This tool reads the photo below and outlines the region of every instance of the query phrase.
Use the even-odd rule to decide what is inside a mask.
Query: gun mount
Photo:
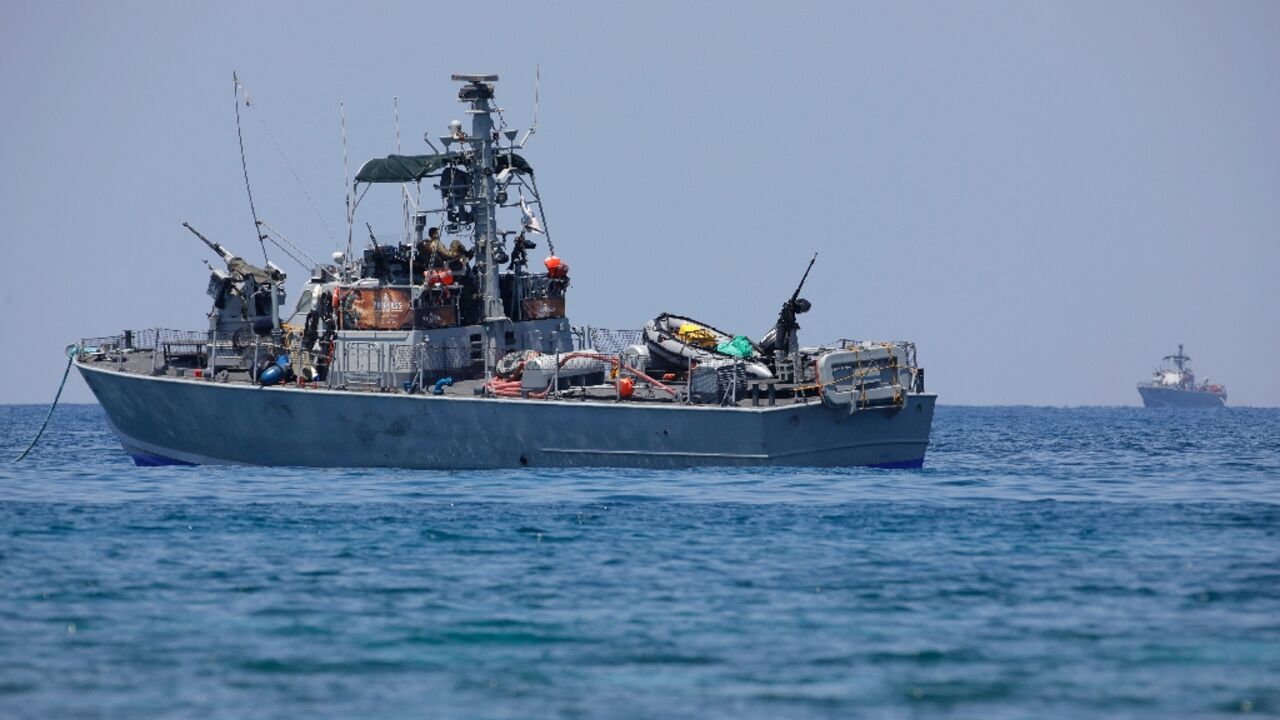
[[[286,300],[284,285],[285,273],[268,261],[266,269],[253,265],[220,244],[208,238],[184,221],[184,226],[222,259],[226,266],[226,271],[212,267],[207,293],[213,300],[213,307],[209,314],[211,333],[244,337],[251,333],[265,335],[279,331],[278,309]]]
[[[798,350],[796,332],[800,327],[796,319],[797,315],[803,314],[811,310],[811,304],[807,299],[801,298],[800,294],[810,272],[816,261],[817,253],[815,252],[798,285],[788,300],[784,302],[775,325],[760,341],[759,346],[766,354],[766,361],[772,371],[778,373],[780,359],[793,354]]]

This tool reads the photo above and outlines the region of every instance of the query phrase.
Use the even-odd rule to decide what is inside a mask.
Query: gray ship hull
[[[1225,394],[1217,394],[1203,391],[1187,390],[1165,387],[1157,387],[1150,385],[1139,385],[1138,390],[1145,406],[1149,408],[1158,407],[1209,408],[1225,407],[1226,399]]]
[[[81,373],[105,411],[112,429],[137,464],[243,464],[281,466],[465,469],[605,466],[643,468],[683,468],[699,466],[841,466],[922,467],[937,395],[909,393],[902,408],[873,408],[852,412],[830,408],[820,401],[755,408],[533,400],[349,392],[278,387],[268,388],[137,375],[76,363]]]

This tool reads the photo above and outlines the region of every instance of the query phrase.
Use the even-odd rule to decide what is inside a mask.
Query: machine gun
[[[212,267],[207,292],[214,300],[214,307],[210,314],[210,332],[227,334],[246,328],[263,335],[279,329],[278,309],[285,299],[284,288],[280,286],[287,276],[269,261],[267,270],[253,265],[202,234],[185,221],[182,225],[202,241],[224,261],[227,268],[226,272]]]
[[[800,327],[796,321],[796,316],[808,312],[811,308],[811,302],[799,296],[818,255],[815,252],[799,284],[788,300],[783,305],[774,328],[769,331],[759,344],[766,354],[767,361],[772,362],[781,354],[786,354],[790,352],[795,333]]]

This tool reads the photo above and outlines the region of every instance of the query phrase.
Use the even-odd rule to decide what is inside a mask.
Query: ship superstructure
[[[83,340],[75,346],[76,363],[128,452],[140,463],[241,463],[266,465],[473,468],[537,466],[860,465],[919,467],[924,460],[936,396],[926,392],[913,343],[845,340],[801,347],[796,316],[810,310],[797,287],[767,334],[759,342],[680,315],[661,313],[641,332],[572,327],[567,319],[569,266],[555,254],[532,165],[521,155],[528,136],[506,127],[494,103],[495,75],[455,75],[471,128],[455,120],[428,155],[389,155],[364,163],[354,178],[348,215],[348,248],[312,270],[291,317],[283,318],[285,273],[274,264],[260,269],[189,227],[227,266],[212,270],[207,291],[213,299],[207,329],[195,332],[145,331]],[[399,223],[412,231],[388,240],[367,223],[368,246],[355,252],[355,210],[373,186],[392,186],[413,204]],[[539,265],[529,258],[542,245],[548,253]]]

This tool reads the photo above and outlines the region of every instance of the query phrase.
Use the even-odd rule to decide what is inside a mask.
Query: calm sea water
[[[41,446],[21,465],[10,464],[44,417],[43,406],[0,406],[0,704],[0,717],[457,717],[476,718],[1213,717],[1280,714],[1280,410],[1152,411],[1137,409],[939,408],[926,469],[444,472],[227,468],[134,468],[109,434],[97,406],[60,407]]]

